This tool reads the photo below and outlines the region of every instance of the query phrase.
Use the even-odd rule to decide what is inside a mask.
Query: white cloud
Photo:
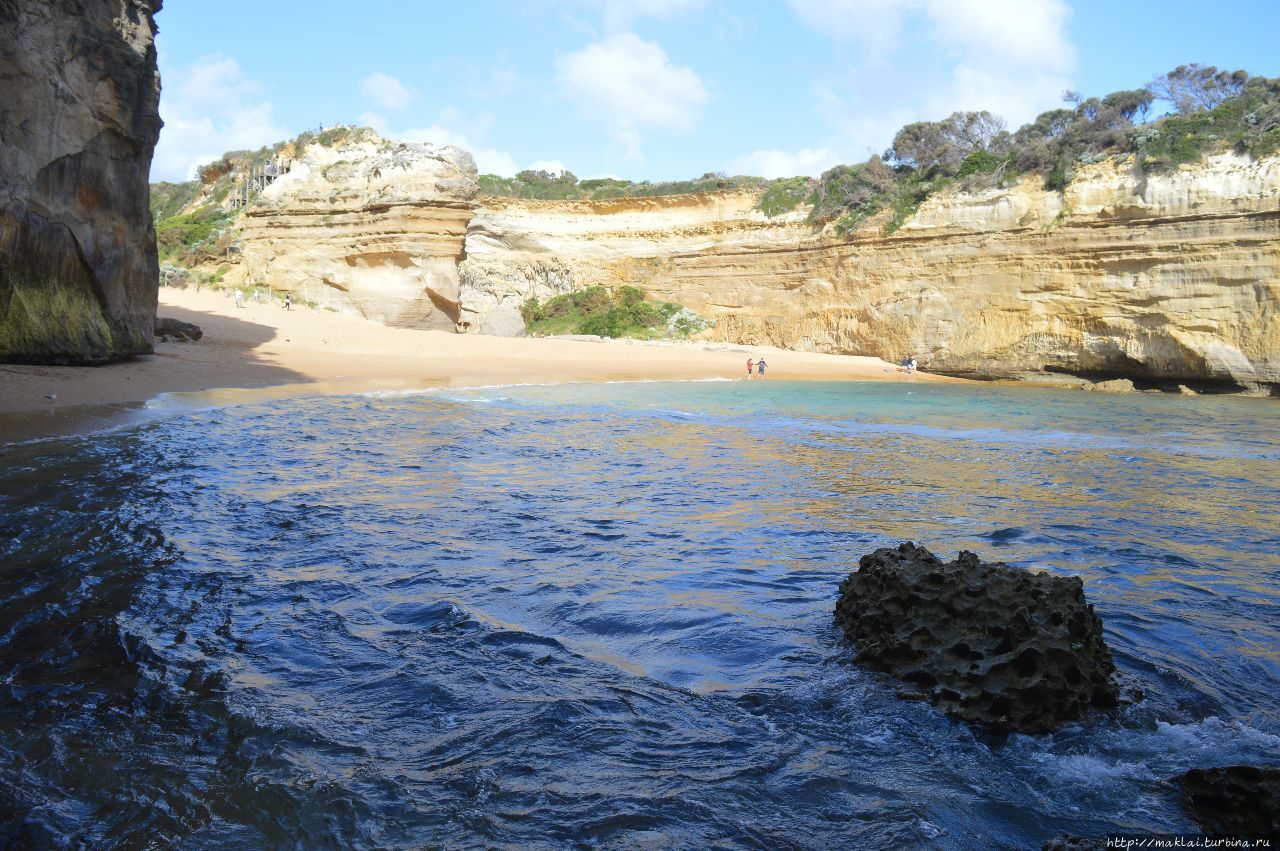
[[[929,0],[928,11],[938,41],[957,56],[950,86],[940,91],[950,105],[945,111],[987,109],[1006,118],[1014,128],[1043,111],[1057,105],[1063,90],[1073,87],[1070,75],[1076,64],[1076,51],[1064,32],[1070,11],[1062,0]]]
[[[1042,111],[1058,106],[1061,91],[1073,87],[1071,78],[1077,55],[1065,28],[1071,12],[1064,0],[789,0],[796,16],[819,32],[858,48],[846,58],[847,67],[821,90],[819,113],[829,116],[841,139],[834,147],[879,150],[886,146],[897,129],[909,121],[939,119],[957,110],[991,110],[1015,128]]]
[[[1071,10],[1061,0],[928,0],[927,11],[939,42],[959,49],[968,61],[978,61],[998,67],[1029,67],[1062,72],[1073,70],[1075,63],[1075,51],[1063,32]]]
[[[379,72],[375,72],[365,77],[361,83],[361,94],[381,108],[396,111],[403,110],[411,104],[414,98],[414,93],[401,83],[398,79]]]
[[[166,69],[160,111],[165,124],[152,163],[151,180],[183,181],[193,178],[197,166],[217,159],[229,150],[254,149],[286,138],[291,134],[275,121],[273,105],[262,97],[262,85],[248,78],[235,58],[214,54],[202,58],[189,68],[177,71]]]
[[[692,129],[709,97],[707,90],[698,74],[689,68],[672,64],[664,50],[656,43],[644,41],[633,33],[619,33],[563,57],[557,61],[558,82],[563,92],[578,103],[590,115],[603,121],[631,157],[640,158],[640,130],[646,126],[680,130]]]
[[[908,11],[919,6],[920,0],[789,0],[798,17],[816,31],[840,41],[856,42],[869,53],[877,57],[887,52],[895,45],[904,17]]]
[[[827,169],[843,161],[843,158],[830,148],[805,148],[798,151],[789,151],[769,149],[757,150],[734,160],[730,163],[729,170],[732,175],[749,175],[770,178],[801,176],[817,176]]]
[[[577,5],[592,8],[600,13],[606,30],[612,32],[628,29],[634,21],[647,17],[669,19],[698,10],[705,5],[705,0],[577,0]]]

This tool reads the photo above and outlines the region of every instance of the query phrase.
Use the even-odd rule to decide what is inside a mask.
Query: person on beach
[[[748,358],[746,364],[747,378],[750,379],[753,377],[753,367],[754,363],[752,358]]]
[[[234,292],[234,297],[235,305],[238,309],[243,307],[243,294],[241,290],[237,289]]]
[[[292,301],[291,298],[291,294],[286,293],[284,300],[284,309],[291,310]]]
[[[765,378],[766,363],[764,359],[760,358],[756,364],[758,377],[761,379]]]

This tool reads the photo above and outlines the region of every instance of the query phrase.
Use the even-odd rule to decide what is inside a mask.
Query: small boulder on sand
[[[154,332],[154,336],[163,340],[172,339],[180,341],[188,340],[196,341],[202,338],[203,332],[197,325],[172,318],[156,318]]]

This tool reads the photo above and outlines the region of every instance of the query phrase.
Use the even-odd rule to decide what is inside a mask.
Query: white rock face
[[[291,170],[266,189],[241,222],[246,282],[268,284],[319,304],[398,326],[451,329],[459,319],[460,288],[458,270],[467,225],[474,209],[476,168],[472,156],[458,148],[386,141],[370,134],[332,148],[312,144],[300,153]]]

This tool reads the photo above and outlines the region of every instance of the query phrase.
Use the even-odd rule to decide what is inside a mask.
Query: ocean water
[[[1280,760],[1280,407],[1270,400],[1116,396],[989,386],[744,381],[515,387],[279,400],[175,413],[109,433],[13,445],[0,450],[0,847],[358,848],[455,847],[1031,848],[1058,834],[1196,832],[1164,779],[1190,767]],[[990,736],[897,696],[893,680],[858,667],[831,618],[838,585],[865,552],[910,538],[950,559],[958,550],[1084,579],[1126,683],[1147,699],[1048,736]]]

